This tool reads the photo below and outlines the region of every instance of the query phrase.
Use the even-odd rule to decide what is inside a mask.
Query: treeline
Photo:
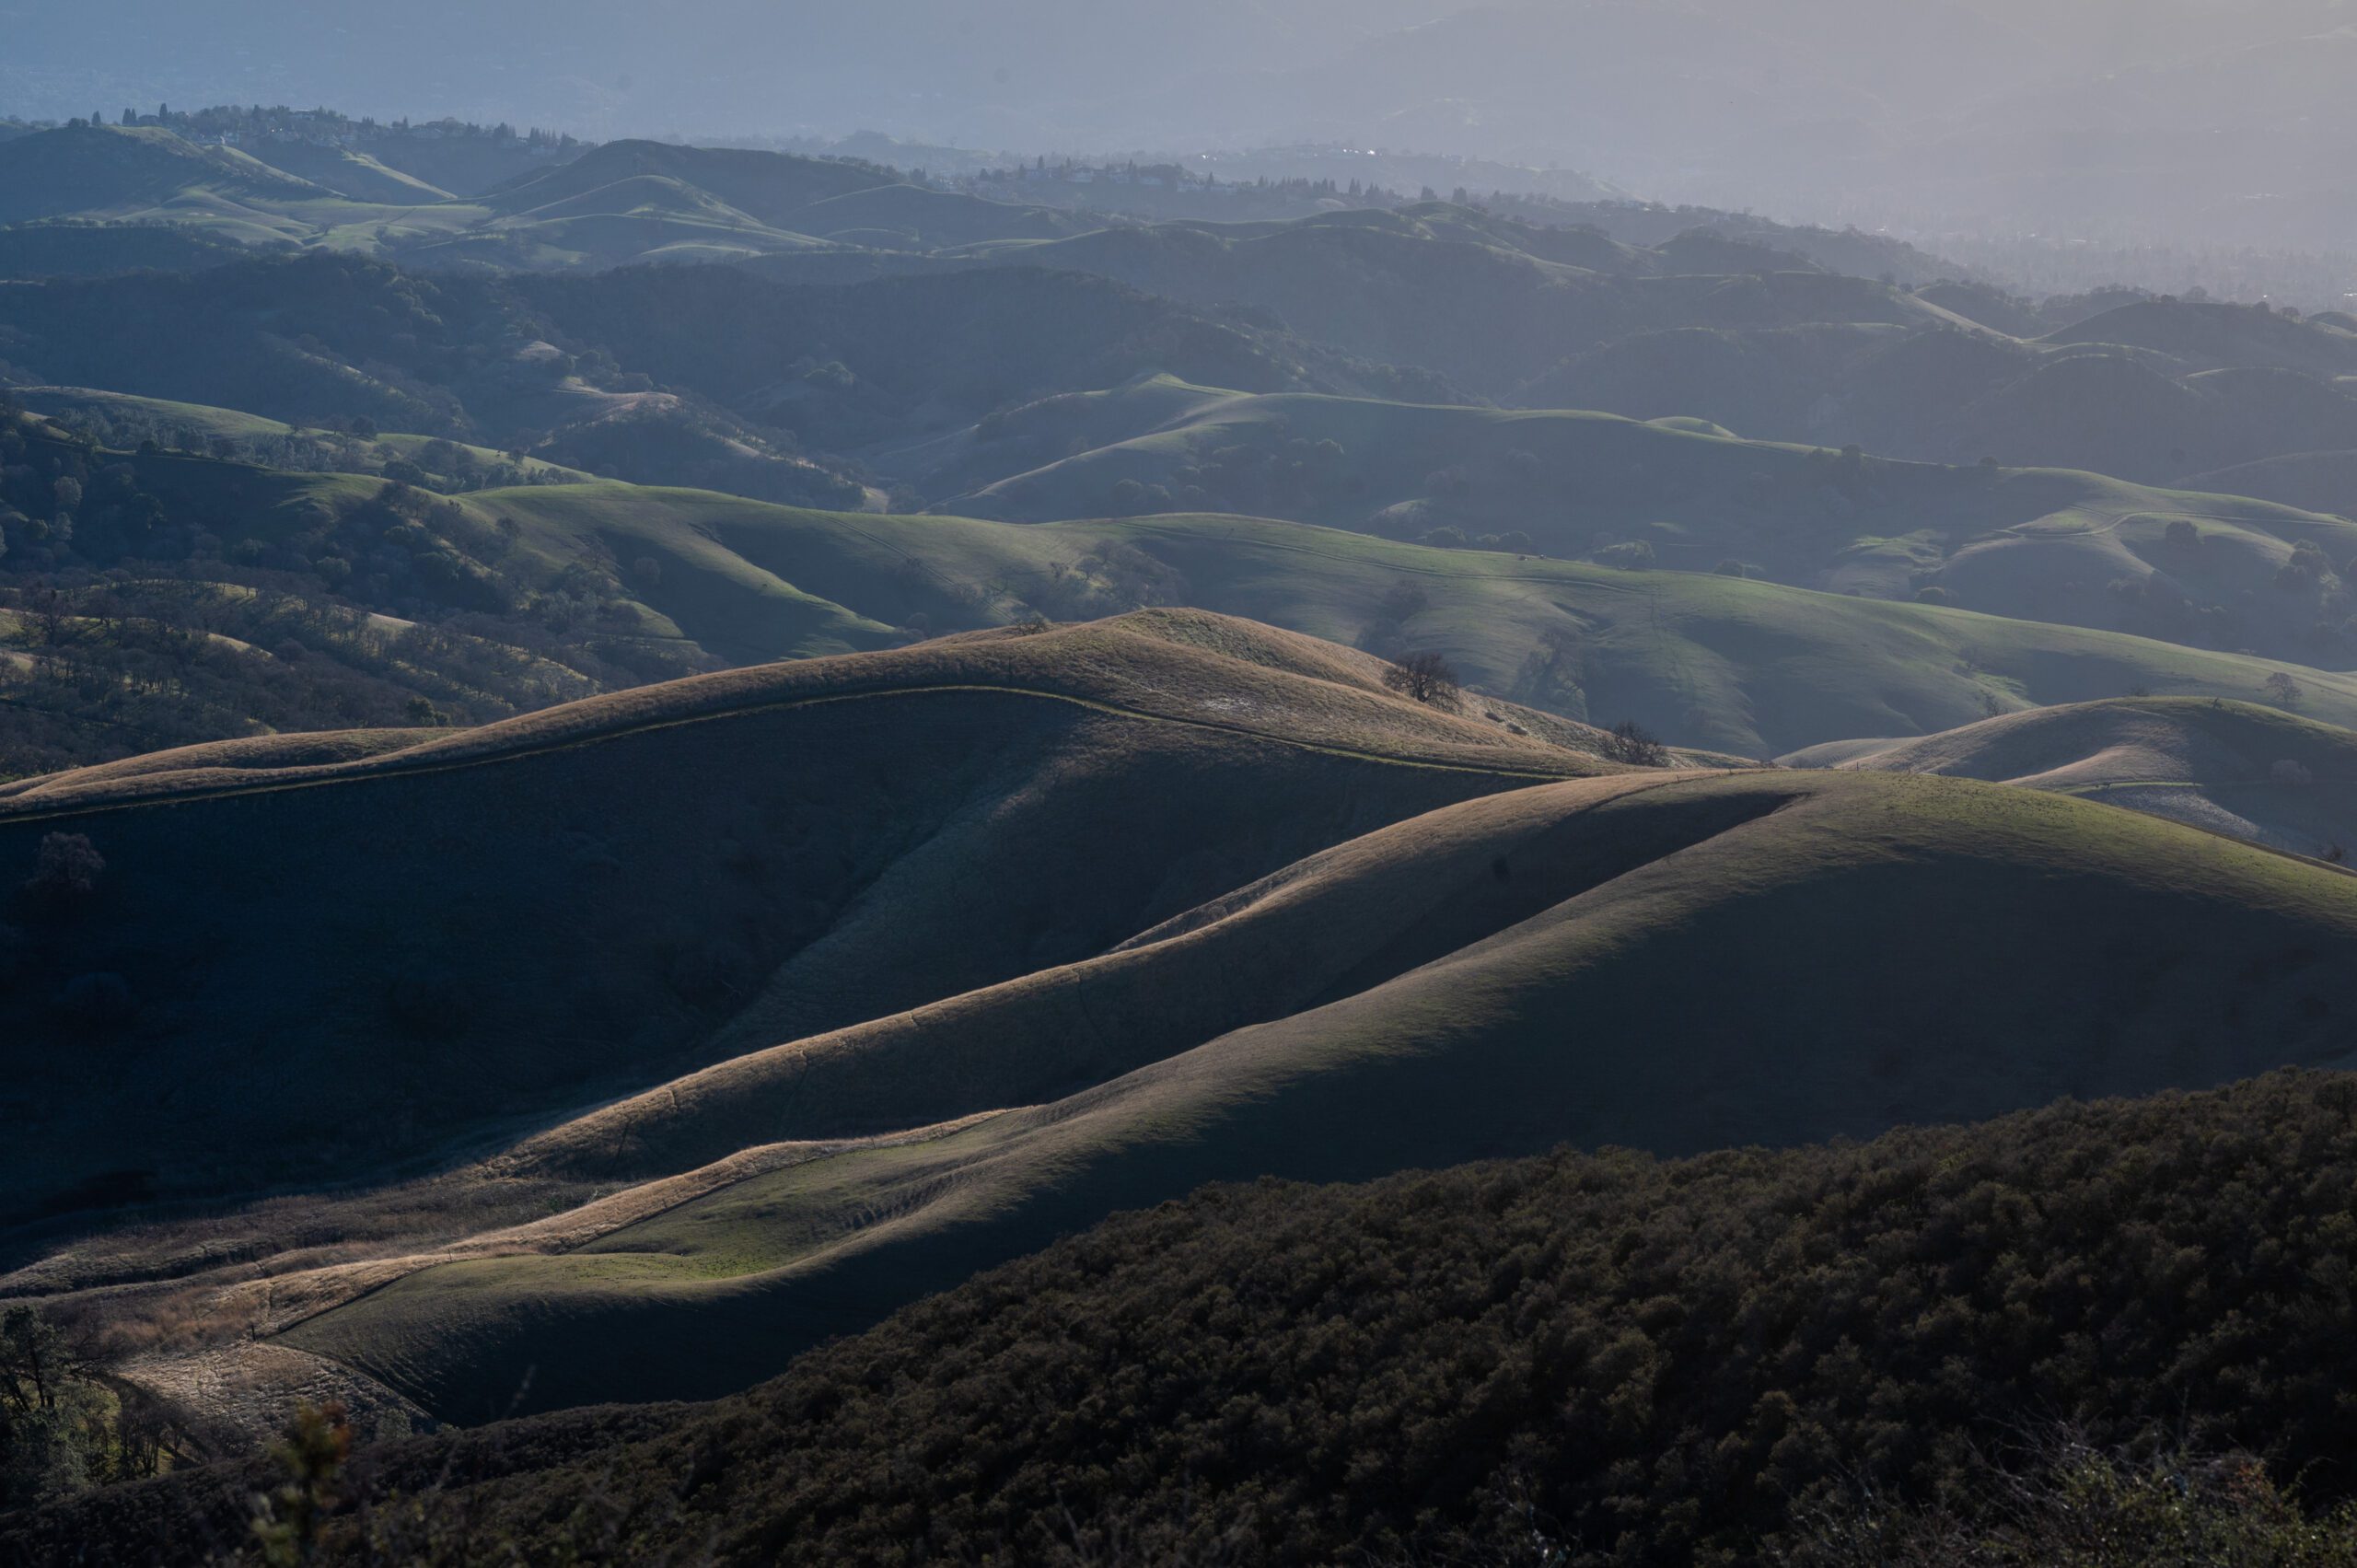
[[[1964,1521],[1992,1538],[2025,1444],[2063,1428],[2127,1479],[2182,1450],[2248,1456],[2240,1490],[2204,1486],[2204,1507],[2341,1540],[2341,1556],[2244,1560],[2345,1562],[2348,1524],[2307,1517],[2357,1497],[2357,1431],[2346,1415],[2357,1359],[2357,1084],[2338,1074],[2285,1073],[2217,1092],[2049,1109],[1977,1127],[1898,1131],[1870,1143],[1659,1160],[1631,1152],[1576,1153],[1322,1190],[1265,1180],[1126,1216],[904,1311],[875,1330],[816,1352],[762,1389],[677,1415],[577,1413],[365,1454],[339,1484],[340,1506],[417,1507],[533,1561],[595,1538],[615,1562],[683,1546],[720,1562],[1155,1561],[1655,1564],[1840,1562],[1838,1531],[1865,1520]],[[75,1540],[109,1562],[244,1527],[250,1473],[124,1494],[0,1530],[0,1554]],[[351,1525],[324,1519],[317,1536],[328,1557],[366,1560]],[[2049,1465],[2039,1485],[2078,1484]]]
[[[375,422],[364,416],[328,419],[317,426],[226,433],[204,428],[137,403],[77,407],[48,416],[50,424],[115,450],[202,456],[292,472],[372,474],[446,494],[569,482],[578,477],[556,467],[530,460],[519,450],[493,454],[439,436],[393,445],[378,441]]]
[[[165,102],[151,112],[126,106],[114,115],[94,110],[88,122],[163,128],[191,139],[280,136],[298,140],[360,142],[413,136],[433,139],[471,139],[522,143],[528,146],[571,152],[585,145],[568,134],[533,126],[521,131],[506,122],[486,124],[449,118],[413,122],[405,117],[387,122],[373,116],[353,117],[327,108],[296,109],[284,105],[214,105],[192,110],[174,110]]]

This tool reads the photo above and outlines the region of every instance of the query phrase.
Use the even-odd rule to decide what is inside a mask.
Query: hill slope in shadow
[[[2357,883],[2340,872],[2096,804],[1975,782],[1860,774],[1740,774],[1572,782],[1464,803],[1328,852],[1096,959],[902,1017],[746,1057],[517,1145],[506,1168],[664,1183],[757,1140],[788,1140],[819,1156],[720,1167],[600,1234],[354,1272],[343,1305],[293,1327],[281,1342],[353,1365],[443,1416],[478,1418],[538,1366],[531,1398],[553,1403],[716,1394],[778,1369],[791,1353],[1124,1207],[1149,1206],[1207,1181],[1271,1175],[1331,1180],[1575,1144],[1627,1144],[1666,1153],[1872,1132],[1898,1122],[1980,1116],[2054,1098],[2211,1084],[2282,1063],[2340,1063],[2349,1051],[2331,973],[2357,949]],[[1076,1093],[882,1145],[812,1145],[890,1124],[896,1109],[958,1118],[1063,1078],[1119,1072],[1124,1052],[1167,1053]]]
[[[730,1021],[752,1009],[765,1043],[853,1023],[1088,955],[1326,845],[1470,795],[1600,771],[1605,764],[1500,720],[1435,711],[1386,692],[1376,660],[1262,628],[1168,613],[1040,633],[991,633],[889,653],[763,667],[591,699],[477,730],[240,741],[19,783],[0,798],[0,865],[8,869],[11,966],[0,1004],[10,1138],[0,1160],[13,1225],[146,1200],[319,1184],[441,1157],[459,1141],[713,1060]],[[49,834],[85,834],[107,862],[94,895],[53,898],[22,889]]]

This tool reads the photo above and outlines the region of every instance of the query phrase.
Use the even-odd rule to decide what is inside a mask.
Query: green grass
[[[872,625],[907,625],[919,617],[935,629],[1012,621],[1036,609],[1062,619],[1123,609],[1119,585],[1080,566],[1110,541],[1135,550],[1166,574],[1158,589],[1177,600],[1347,644],[1360,640],[1402,580],[1423,590],[1431,605],[1405,624],[1408,642],[1441,652],[1481,687],[1606,725],[1631,716],[1677,743],[1752,757],[1847,738],[1934,733],[2004,710],[2120,695],[2141,686],[2158,692],[2258,699],[2270,674],[2293,668],[2316,717],[2357,726],[2357,679],[2111,633],[1838,595],[1701,574],[1618,571],[1533,557],[1435,549],[1271,520],[1200,515],[1028,526],[955,518],[823,514],[767,506],[708,494],[607,486],[540,488],[467,498],[470,508],[530,517],[538,547],[556,554],[596,538],[679,562],[677,597],[650,606],[698,637],[698,606],[756,601],[772,578]],[[1523,670],[1551,633],[1572,639],[1575,679],[1549,697],[1530,691]],[[780,618],[770,657],[809,651],[810,621]]]
[[[684,640],[737,663],[884,647],[911,635],[1011,623],[1036,613],[1068,621],[1118,613],[1144,599],[1197,606],[1353,645],[1371,637],[1389,596],[1407,583],[1428,600],[1384,645],[1438,651],[1484,691],[1600,726],[1631,717],[1677,745],[1753,758],[1839,740],[1937,734],[2001,712],[2121,696],[2132,691],[2259,701],[2270,676],[2288,669],[2305,692],[2305,712],[2325,722],[2357,728],[2357,677],[2105,631],[1804,589],[1703,573],[1619,571],[1536,556],[1434,548],[1283,521],[1202,514],[1028,525],[946,517],[809,512],[703,492],[598,482],[469,494],[456,502],[480,529],[513,519],[524,555],[548,571],[583,563],[603,578],[643,559],[656,563],[656,581],[623,570],[612,591],[632,604],[639,637]],[[168,457],[143,459],[146,488],[218,517],[225,539],[282,540],[377,494],[373,479],[284,474]]]
[[[889,170],[777,155],[616,142],[558,168],[535,167],[487,194],[461,195],[361,153],[270,143],[255,153],[192,145],[163,130],[101,127],[21,138],[0,156],[0,221],[67,216],[119,223],[164,222],[249,247],[313,246],[443,265],[470,260],[526,268],[610,267],[657,260],[741,259],[831,248],[826,235],[893,249],[928,250],[1007,238],[1053,238],[1089,226],[1087,219],[905,185]]]
[[[2334,619],[2325,585],[2278,586],[2278,575],[2300,543],[2312,540],[2336,567],[2357,551],[2357,523],[2267,502],[2144,486],[2072,470],[1984,470],[1869,459],[1852,469],[1810,447],[1737,440],[1693,421],[1637,422],[1606,414],[1446,408],[1294,394],[1205,401],[1171,414],[1142,403],[1127,434],[1075,404],[1062,432],[937,447],[937,491],[970,486],[939,503],[939,510],[1034,522],[1120,512],[1124,482],[1144,488],[1155,511],[1203,505],[1404,538],[1451,526],[1469,536],[1524,534],[1547,554],[1576,558],[1599,546],[1643,540],[1665,565],[1706,572],[1731,559],[1781,583],[1899,600],[1938,587],[1964,607],[2013,617],[2234,644],[2296,658]],[[2199,541],[2188,549],[2167,543],[2170,524],[2192,523]],[[2205,623],[2194,613],[2214,604],[2229,622]],[[1068,458],[1060,447],[1076,439],[1089,448]],[[1309,454],[1298,443],[1334,445]]]

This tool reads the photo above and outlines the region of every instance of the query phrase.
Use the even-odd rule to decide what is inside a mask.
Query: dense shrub
[[[1855,1511],[1831,1511],[1805,1527],[1783,1568],[2357,1568],[2357,1505],[2345,1503],[2316,1516],[2249,1454],[2209,1454],[2166,1446],[2147,1452],[2097,1450],[2059,1433],[2033,1441],[2025,1461],[1992,1474],[1968,1495],[1944,1507],[1910,1507],[1867,1497]]]
[[[1383,679],[1387,690],[1419,703],[1444,707],[1453,705],[1461,687],[1456,672],[1440,655],[1427,651],[1404,655],[1387,668]]]
[[[64,987],[57,999],[57,1011],[68,1027],[86,1034],[102,1034],[122,1028],[137,1015],[137,1005],[130,986],[122,975],[111,972],[93,972],[75,977]]]
[[[87,836],[76,833],[52,832],[43,837],[38,848],[33,874],[25,884],[28,892],[54,904],[72,905],[93,897],[107,863]]]
[[[1899,1508],[1969,1507],[2012,1434],[2071,1422],[2106,1451],[2160,1426],[2219,1451],[2261,1455],[2323,1509],[2357,1496],[2357,1085],[2337,1074],[2284,1074],[2220,1092],[2051,1109],[1973,1128],[1898,1132],[1868,1144],[1660,1161],[1633,1153],[1571,1154],[1323,1190],[1275,1182],[1220,1188],[1125,1217],[905,1310],[873,1331],[818,1351],[758,1391],[667,1417],[664,1434],[523,1472],[492,1450],[528,1450],[620,1411],[523,1422],[496,1442],[398,1450],[382,1483],[424,1487],[450,1466],[451,1504],[544,1548],[594,1499],[625,1541],[714,1540],[722,1562],[1048,1561],[1075,1519],[1142,1561],[1178,1561],[1217,1543],[1247,1562],[1433,1562],[1673,1564],[1767,1562],[1869,1494]],[[27,1524],[47,1533],[0,1541],[103,1540],[131,1502],[148,1528],[179,1528],[163,1493]]]

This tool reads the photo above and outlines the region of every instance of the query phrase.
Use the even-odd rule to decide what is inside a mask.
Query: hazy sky
[[[1641,193],[1826,217],[1910,208],[1967,220],[2201,229],[2299,203],[2304,220],[2333,229],[2318,203],[2345,203],[2344,152],[2357,125],[2357,12],[2348,0],[1198,0],[1186,7],[1099,0],[0,0],[0,112],[41,118],[223,100],[320,102],[378,115],[452,113],[609,135],[841,134],[861,129],[999,150],[1178,150],[1314,139],[1583,167]]]

